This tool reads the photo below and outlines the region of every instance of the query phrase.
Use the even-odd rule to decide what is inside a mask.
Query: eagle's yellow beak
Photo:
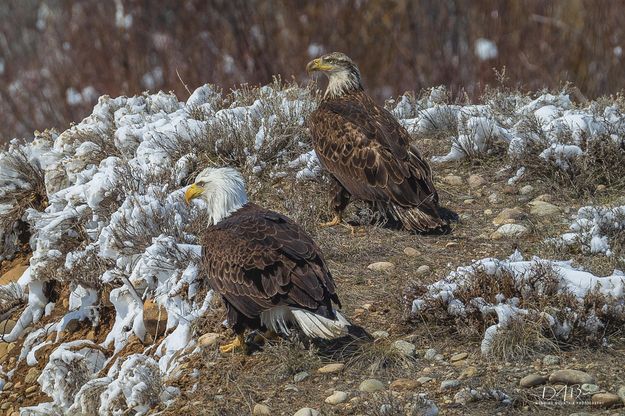
[[[198,197],[199,196],[204,192],[203,188],[195,184],[191,184],[187,189],[185,193],[185,201],[187,205],[189,205],[191,200]]]
[[[317,71],[327,71],[333,69],[333,67],[332,66],[328,64],[323,62],[321,58],[318,58],[311,61],[307,64],[306,69],[309,74],[312,72]]]

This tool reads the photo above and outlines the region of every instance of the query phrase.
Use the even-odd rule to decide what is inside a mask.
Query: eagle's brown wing
[[[224,298],[230,307],[249,318],[256,319],[263,311],[279,305],[285,305],[299,307],[314,311],[321,309],[327,314],[332,312],[331,301],[340,306],[332,276],[326,266],[320,249],[301,227],[283,215],[263,209],[253,204],[248,204],[216,225],[208,228],[202,239],[204,268],[208,276],[211,287]]]
[[[368,201],[376,201],[393,204],[405,208],[417,207],[434,218],[438,218],[437,206],[438,198],[432,182],[431,169],[415,147],[410,145],[410,137],[407,132],[388,111],[377,105],[363,92],[358,92],[335,99],[324,100],[317,109],[309,118],[308,125],[311,131],[315,150],[322,164],[353,196]]]

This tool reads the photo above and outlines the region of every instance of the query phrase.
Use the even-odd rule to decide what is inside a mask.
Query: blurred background
[[[521,1],[485,0],[341,0],[324,2],[276,0],[0,0],[0,141],[31,136],[34,129],[63,128],[89,114],[99,95],[132,95],[148,90],[174,91],[182,101],[189,97],[187,91],[205,83],[217,84],[227,90],[242,83],[264,84],[278,73],[285,80],[308,81],[304,68],[310,59],[331,51],[344,51],[359,64],[367,90],[379,101],[412,90],[443,84],[456,94],[476,98],[485,87],[499,83],[496,71],[504,68],[508,86],[529,90],[558,87],[570,80],[587,98],[616,93],[625,86],[624,50],[625,44],[625,1],[600,0]]]

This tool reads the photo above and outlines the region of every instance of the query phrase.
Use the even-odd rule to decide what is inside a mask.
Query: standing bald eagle
[[[438,196],[433,184],[431,169],[414,145],[410,144],[410,136],[390,112],[375,103],[363,90],[359,70],[352,60],[344,54],[335,52],[313,60],[307,64],[307,72],[320,71],[327,75],[329,82],[320,106],[308,117],[308,126],[312,135],[314,149],[323,167],[329,172],[335,183],[332,205],[335,214],[333,220],[322,226],[338,225],[342,220],[342,213],[353,197],[370,203],[385,219],[413,232],[445,231],[449,230],[449,221],[455,214],[439,207]]]
[[[348,334],[352,326],[341,314],[333,309],[333,303],[341,307],[332,276],[316,243],[296,223],[279,213],[264,209],[247,201],[243,179],[236,170],[228,168],[207,168],[198,175],[194,184],[188,187],[185,193],[187,204],[196,197],[204,200],[210,223],[200,238],[203,249],[203,268],[208,277],[209,284],[216,293],[220,294],[226,306],[228,323],[237,335],[233,342],[220,348],[223,353],[239,348],[245,348],[244,333],[246,329],[268,329],[278,333],[288,334],[290,325],[295,324],[310,338],[331,339]]]

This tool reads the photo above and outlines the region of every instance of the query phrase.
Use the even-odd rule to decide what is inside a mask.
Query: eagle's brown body
[[[378,105],[359,87],[348,90],[339,95],[326,95],[316,110],[309,116],[308,124],[313,140],[313,145],[321,164],[336,181],[335,194],[332,201],[335,212],[339,213],[343,211],[352,197],[368,202],[389,220],[400,223],[403,228],[410,231],[423,232],[446,229],[448,223],[439,215],[438,196],[433,184],[431,169],[415,147],[410,142],[410,136],[390,112]]]
[[[326,265],[320,249],[301,227],[288,218],[278,213],[264,209],[252,203],[248,203],[221,221],[208,227],[202,236],[204,270],[207,274],[209,284],[223,299],[227,309],[228,322],[236,333],[241,333],[246,329],[261,329],[261,314],[265,311],[281,306],[300,308],[310,311],[329,319],[335,319],[332,303],[340,305],[332,276]]]

